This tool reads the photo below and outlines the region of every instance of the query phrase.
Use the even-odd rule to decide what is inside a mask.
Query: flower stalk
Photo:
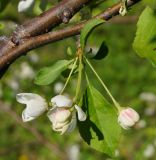
[[[106,91],[107,93],[110,97],[113,102],[113,103],[118,110],[119,112],[121,110],[121,106],[120,105],[115,99],[112,95],[107,87],[98,74],[95,70],[91,63],[89,62],[85,56],[84,57],[86,62],[96,76],[99,81]]]
[[[74,100],[75,103],[77,101],[80,93],[81,88],[82,76],[83,67],[82,56],[82,52],[81,48],[78,48],[77,55],[78,55],[79,63],[78,74],[78,78],[77,83],[76,92]]]
[[[63,94],[64,91],[68,84],[72,74],[75,68],[76,64],[78,60],[78,58],[77,56],[74,62],[71,70],[65,84],[63,88],[60,93],[60,95]]]

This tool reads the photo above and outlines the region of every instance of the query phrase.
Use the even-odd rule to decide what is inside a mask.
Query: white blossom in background
[[[141,93],[139,97],[140,97],[140,99],[144,101],[156,103],[156,95],[152,93],[148,92],[145,92]]]
[[[68,157],[68,159],[71,160],[79,160],[80,153],[80,149],[79,145],[75,144],[73,145],[70,146],[70,148],[69,146],[67,151]]]
[[[154,116],[156,112],[156,110],[155,106],[152,105],[152,106],[147,107],[144,112],[146,116]]]
[[[75,128],[77,123],[76,112],[78,113],[78,120],[81,121],[85,121],[86,119],[86,115],[80,107],[76,105],[75,104],[73,108],[73,101],[67,97],[63,95],[57,95],[51,99],[51,101],[53,108],[49,111],[47,115],[49,119],[52,123],[52,127],[54,131],[57,131],[61,133],[61,134],[68,133],[72,132]]]
[[[33,79],[35,77],[35,73],[33,69],[28,63],[24,62],[23,62],[20,67],[20,69],[19,73],[17,73],[20,78],[23,79]]]
[[[32,8],[34,4],[34,0],[20,0],[18,4],[18,12],[25,12]]]
[[[39,57],[35,52],[31,51],[32,52],[34,52],[30,54],[29,57],[30,61],[34,63],[37,63],[39,61]]]
[[[36,118],[41,115],[41,114],[47,110],[48,106],[48,105],[44,98],[43,99],[40,95],[31,93],[21,93],[16,95],[16,98],[19,103],[26,104],[26,107],[22,113],[22,118],[24,122],[30,121]]]
[[[138,123],[139,119],[139,115],[134,109],[130,108],[123,108],[120,112],[118,118],[118,122],[122,128],[127,129],[128,129],[136,124],[137,121]]]
[[[145,120],[141,120],[137,123],[136,128],[140,129],[145,128],[147,124]]]
[[[17,91],[19,88],[19,81],[15,78],[11,78],[13,79],[8,79],[7,78],[6,83],[12,90]]]
[[[54,84],[54,92],[55,94],[59,94],[63,88],[64,86],[65,85],[61,82],[58,82]]]
[[[153,157],[155,152],[155,149],[153,145],[151,144],[147,145],[147,146],[144,151],[144,153],[143,151],[144,157],[149,158]]]

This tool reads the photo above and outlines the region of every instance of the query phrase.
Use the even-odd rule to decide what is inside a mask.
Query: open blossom
[[[20,0],[19,4],[18,5],[18,12],[25,12],[30,9],[33,5],[34,4],[34,0]]]
[[[125,108],[121,110],[118,117],[118,121],[122,128],[127,129],[128,129],[134,125],[135,125],[135,124],[139,119],[139,115],[134,109],[130,108]]]
[[[41,95],[30,93],[21,93],[16,95],[16,98],[19,103],[26,104],[26,107],[22,113],[22,118],[24,122],[30,121],[36,118],[41,115],[41,114],[47,110],[48,105],[45,100],[45,99],[40,96]]]
[[[52,123],[52,127],[54,131],[58,131],[62,133],[60,134],[68,133],[72,132],[76,126],[77,122],[76,113],[77,110],[78,116],[78,120],[83,121],[87,120],[86,119],[86,115],[80,107],[76,105],[75,104],[73,108],[73,101],[65,96],[61,95],[54,96],[51,100],[53,107],[48,113],[47,115],[50,120]]]

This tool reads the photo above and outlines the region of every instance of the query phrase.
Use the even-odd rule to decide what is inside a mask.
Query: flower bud
[[[76,105],[74,106],[77,111],[78,115],[78,120],[81,121],[85,121],[86,119],[86,115],[83,111],[79,106]]]
[[[16,95],[16,98],[19,103],[26,104],[26,107],[22,113],[22,118],[24,122],[30,121],[36,118],[41,115],[45,110],[46,112],[46,110],[48,106],[45,100],[45,99],[40,96],[36,94],[30,93],[21,93]]]
[[[135,124],[139,119],[139,115],[134,109],[130,108],[124,108],[126,109],[122,109],[119,114],[118,118],[118,122],[121,126],[122,128],[127,129],[128,129],[134,125],[135,125]]]
[[[72,115],[71,111],[65,108],[62,108],[56,107],[54,108],[48,112],[48,117],[52,123],[53,127],[53,130],[56,131],[60,131],[62,135],[68,128],[72,117]]]

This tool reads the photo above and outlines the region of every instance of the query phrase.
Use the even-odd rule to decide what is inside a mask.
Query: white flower
[[[53,107],[48,113],[47,115],[50,120],[52,123],[52,127],[54,131],[58,131],[62,133],[60,134],[68,133],[72,132],[76,126],[77,122],[76,115],[76,110],[78,114],[78,120],[83,121],[87,120],[86,119],[86,115],[80,107],[76,105],[75,104],[73,108],[73,101],[65,96],[61,95],[58,95],[54,97],[51,100]]]
[[[19,103],[26,104],[26,107],[22,113],[22,118],[24,122],[30,121],[36,118],[42,114],[43,112],[47,110],[48,105],[45,100],[45,99],[40,96],[41,95],[30,93],[21,93],[16,95],[16,98]]]
[[[151,144],[147,145],[147,146],[144,151],[143,153],[146,158],[150,158],[153,157],[155,150],[154,146]]]
[[[20,0],[20,2],[18,4],[18,12],[25,12],[31,8],[32,6],[33,8],[34,0]]]
[[[139,119],[139,115],[134,109],[130,108],[125,108],[121,110],[118,117],[118,122],[121,126],[122,128],[127,129],[128,129],[134,125],[135,125],[135,124]]]

